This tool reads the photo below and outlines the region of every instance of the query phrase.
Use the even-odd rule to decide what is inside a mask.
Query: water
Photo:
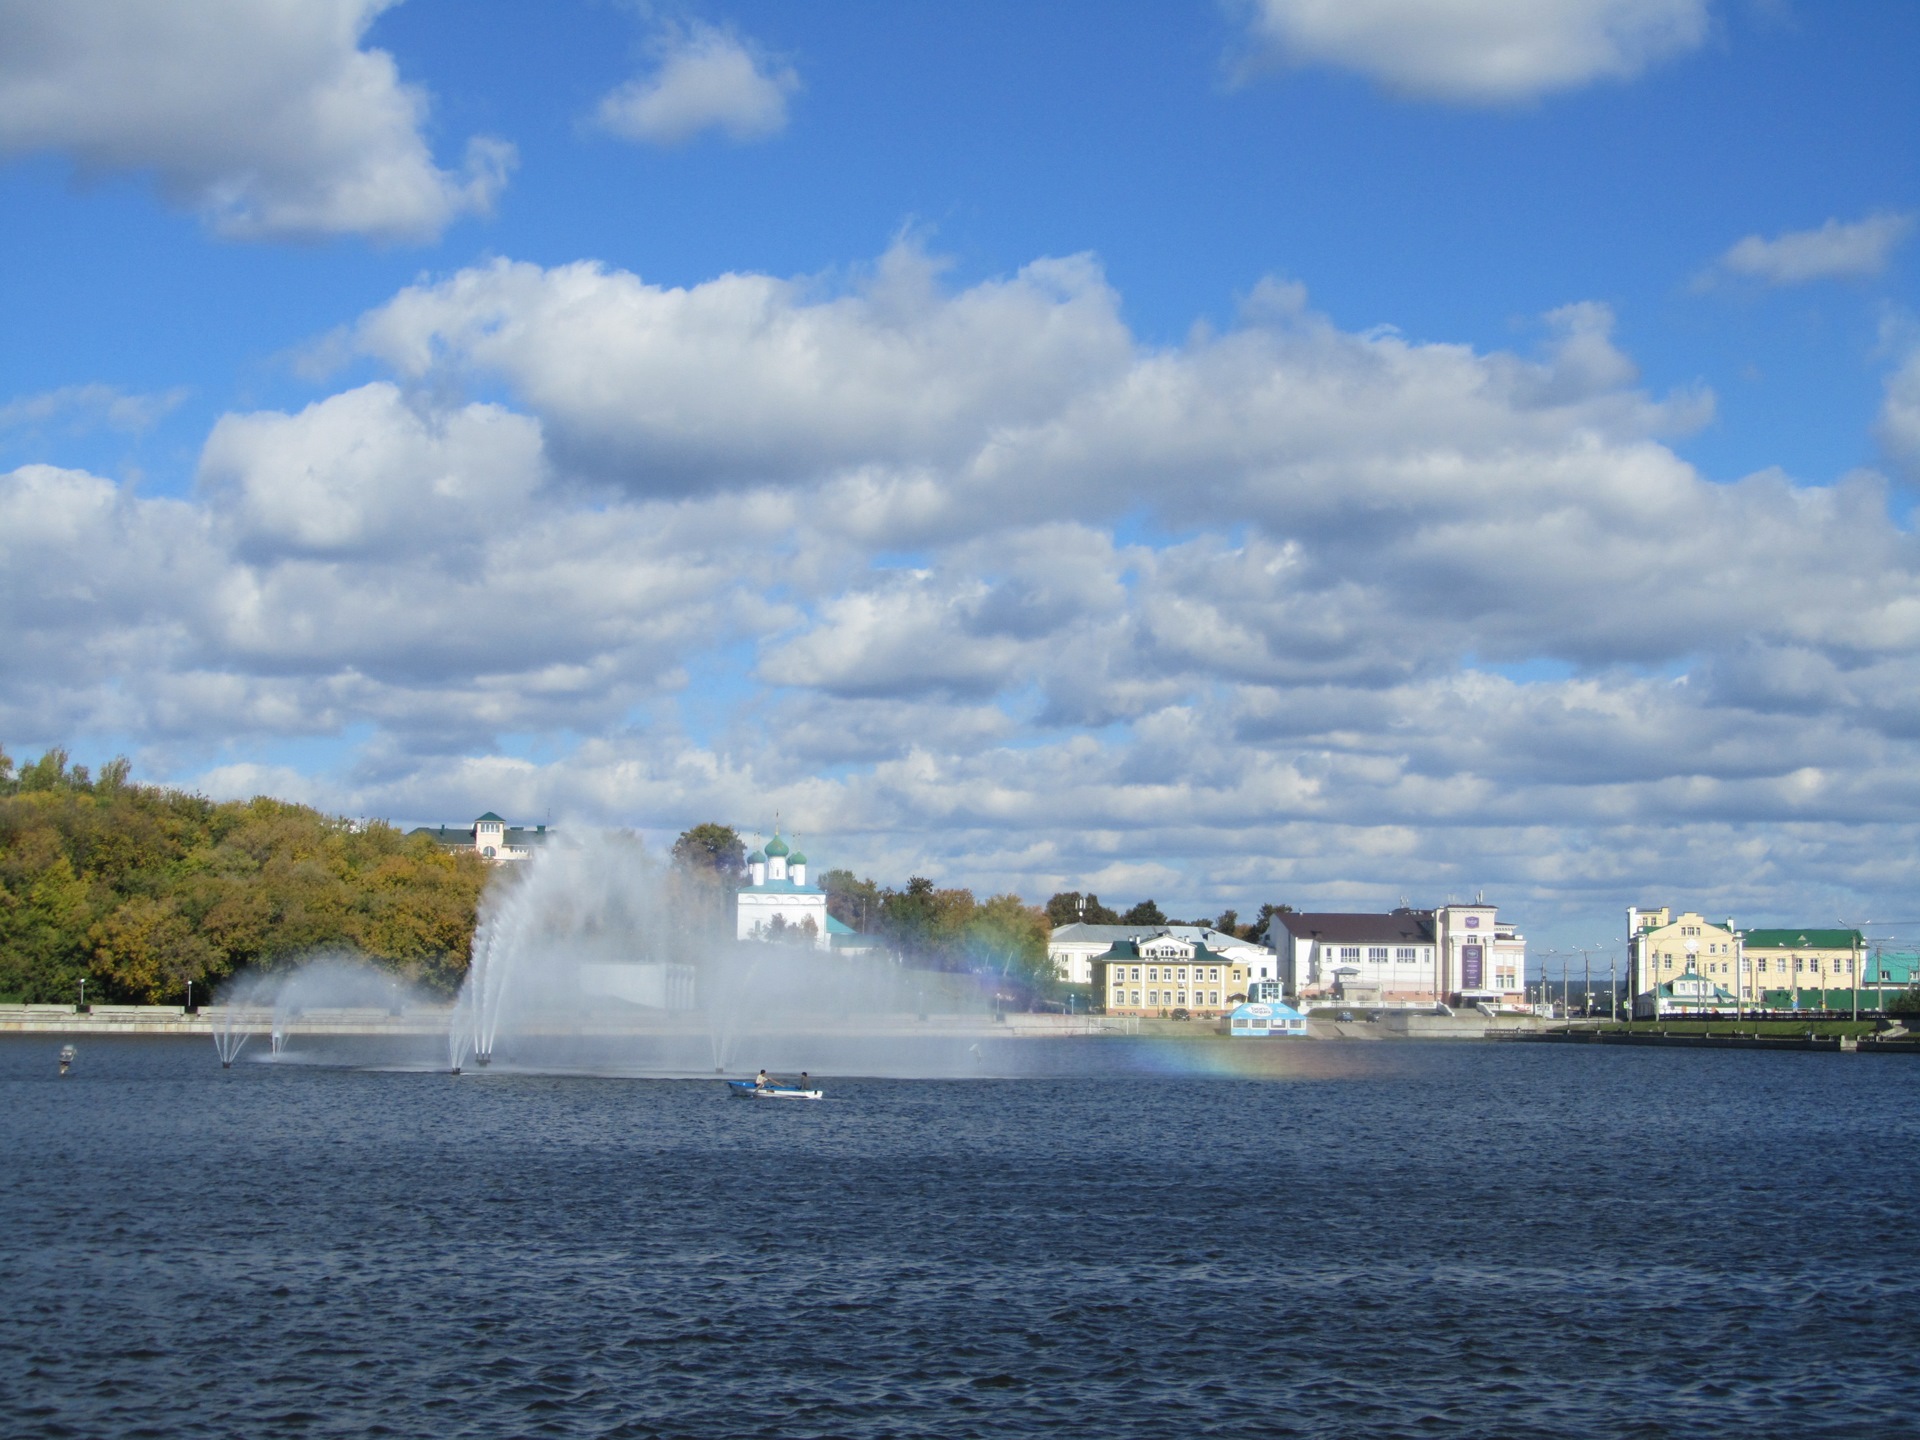
[[[333,1043],[330,1065],[264,1063],[255,1051],[224,1072],[204,1041],[84,1040],[72,1076],[57,1075],[58,1036],[0,1040],[0,1433],[9,1436],[1377,1436],[1883,1436],[1920,1433],[1920,1063],[1896,1057],[1404,1043],[1051,1044],[1034,1079],[1003,1081],[831,1080],[819,1105],[729,1100],[716,1083],[378,1069],[379,1046]]]

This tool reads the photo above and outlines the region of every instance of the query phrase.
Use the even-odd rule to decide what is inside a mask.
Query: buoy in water
[[[76,1058],[76,1048],[71,1044],[66,1044],[60,1049],[58,1057],[60,1075],[68,1074]]]

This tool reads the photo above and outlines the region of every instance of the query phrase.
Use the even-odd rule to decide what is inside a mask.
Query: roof
[[[1247,941],[1206,926],[1160,924],[1140,925],[1075,922],[1052,929],[1050,943],[1102,943],[1110,945],[1119,941],[1136,941],[1166,936],[1189,943],[1198,943],[1217,950],[1230,945],[1258,945],[1258,941]]]
[[[829,935],[852,935],[861,933],[829,914],[827,918],[826,928]]]
[[[1760,928],[1743,931],[1743,946],[1747,949],[1825,949],[1846,950],[1865,946],[1864,936],[1857,929],[1823,928]]]
[[[504,818],[493,812],[489,811],[478,817],[472,824],[476,825],[487,822],[506,824]]]
[[[1276,913],[1275,918],[1293,939],[1348,944],[1404,944],[1433,942],[1433,912],[1403,909],[1383,914],[1341,912]]]
[[[785,856],[789,854],[789,847],[781,839],[776,831],[774,838],[765,846],[765,852],[769,858],[780,856]]]

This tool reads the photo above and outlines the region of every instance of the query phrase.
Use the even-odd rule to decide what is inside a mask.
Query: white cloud
[[[1920,348],[1916,348],[1888,378],[1877,428],[1880,443],[1890,457],[1916,474],[1920,474]]]
[[[129,393],[101,382],[68,386],[15,398],[0,405],[0,430],[43,425],[62,419],[70,428],[83,429],[93,424],[104,424],[115,429],[137,432],[146,429],[184,402],[188,391],[179,386],[160,393]]]
[[[1770,239],[1752,234],[1735,243],[1717,262],[1719,272],[1760,280],[1773,285],[1788,285],[1829,278],[1868,278],[1884,272],[1893,252],[1914,229],[1914,217],[1910,214],[1876,213],[1858,221],[1844,223],[1832,217],[1815,229],[1783,233]]]
[[[1467,104],[1501,104],[1527,100],[1605,79],[1631,79],[1653,64],[1697,47],[1707,35],[1709,0],[1253,0],[1252,30],[1257,41],[1286,63],[1327,65],[1367,75],[1393,91],[1410,96]]]
[[[544,460],[538,423],[495,406],[471,405],[443,413],[409,407],[392,384],[378,382],[316,403],[295,416],[275,412],[225,416],[216,424],[201,455],[200,484],[230,501],[229,515],[251,546],[317,554],[349,554],[416,549],[425,534],[444,547],[459,537],[484,537],[524,512],[543,478]]]
[[[666,31],[655,44],[657,66],[651,73],[625,83],[601,99],[596,116],[599,126],[623,138],[660,145],[678,145],[707,130],[717,130],[740,142],[769,138],[786,128],[788,99],[801,85],[794,69],[771,62],[736,36],[707,24]]]
[[[503,261],[409,290],[360,322],[358,343],[408,378],[475,371],[504,377],[541,416],[558,458],[643,493],[679,493],[725,481],[786,484],[871,463],[909,464],[974,452],[1002,428],[1050,416],[1100,374],[1124,374],[1133,345],[1098,266],[1086,258],[1034,262],[1014,277],[947,296],[937,286],[937,266],[909,245],[900,245],[849,293],[825,294],[817,284],[735,273],[687,289],[653,286],[631,274],[582,263],[548,269]]]
[[[1138,342],[1093,260],[1042,261],[1013,277],[954,289],[908,247],[846,286],[738,274],[677,290],[593,266],[489,265],[402,292],[353,331],[398,373],[290,411],[224,416],[208,435],[192,500],[148,499],[102,478],[39,466],[0,476],[0,631],[19,638],[0,673],[0,732],[14,749],[78,735],[122,735],[210,785],[247,787],[288,741],[371,731],[312,793],[338,810],[424,820],[494,810],[675,828],[709,816],[752,825],[781,809],[826,862],[1044,894],[1056,884],[1151,885],[1177,910],[1277,901],[1371,904],[1486,885],[1527,919],[1678,885],[1743,915],[1910,886],[1920,737],[1920,550],[1872,474],[1814,487],[1773,472],[1712,484],[1664,442],[1708,413],[1706,397],[1646,395],[1602,305],[1562,306],[1526,354],[1341,331],[1290,284],[1261,286],[1235,327],[1160,349]],[[1910,365],[1889,382],[1888,451],[1907,437]]]
[[[458,215],[488,210],[514,160],[511,147],[493,139],[474,139],[458,174],[436,167],[421,131],[428,103],[420,88],[402,83],[390,53],[359,48],[368,26],[395,0],[76,0],[50,6],[33,0],[0,0],[0,153],[60,152],[88,171],[151,171],[169,201],[199,213],[220,233],[241,238],[311,237],[355,233],[396,240],[430,240]]]

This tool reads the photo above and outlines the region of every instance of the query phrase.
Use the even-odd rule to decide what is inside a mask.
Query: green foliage
[[[681,869],[692,872],[704,872],[737,885],[744,883],[746,872],[746,845],[734,828],[713,822],[704,822],[682,832],[672,847],[672,862]]]
[[[361,825],[266,797],[220,804],[175,790],[132,784],[124,758],[102,766],[97,781],[56,748],[17,771],[0,750],[0,993],[31,1001],[67,1001],[84,975],[90,999],[151,1003],[180,1001],[190,980],[202,994],[238,969],[281,966],[319,949],[350,949],[435,989],[452,990],[464,973],[487,866],[476,856],[443,850],[425,836],[409,838],[384,823]]]
[[[1148,898],[1131,907],[1123,916],[1121,923],[1132,925],[1163,925],[1171,923],[1154,900]]]
[[[1069,891],[1057,893],[1049,899],[1045,908],[1050,921],[1056,927],[1072,923],[1109,924],[1121,923],[1119,914],[1101,902],[1096,894]]]

